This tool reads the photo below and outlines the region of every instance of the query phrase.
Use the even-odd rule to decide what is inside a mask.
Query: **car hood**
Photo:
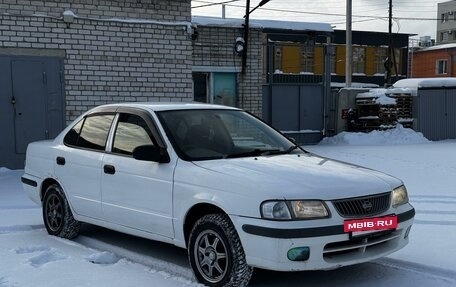
[[[402,184],[400,180],[391,176],[369,169],[309,154],[299,155],[282,155],[240,158],[205,161],[193,162],[198,166],[212,172],[216,179],[221,175],[229,177],[233,184],[229,184],[230,188],[237,188],[236,183],[241,188],[248,188],[250,192],[255,191],[260,191],[267,194],[272,199],[315,199],[328,200],[362,196],[387,192]],[[207,181],[218,182],[225,182],[213,180],[208,177]]]

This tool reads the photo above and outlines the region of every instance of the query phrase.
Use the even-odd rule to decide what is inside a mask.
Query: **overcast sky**
[[[300,21],[305,22],[323,22],[333,24],[336,29],[346,29],[346,0],[272,0],[261,8],[251,14],[252,18]],[[408,20],[403,18],[437,18],[437,3],[446,2],[441,0],[393,0],[393,15],[394,21],[393,28],[393,32],[417,34],[420,36],[430,36],[435,39],[437,20]],[[378,31],[388,32],[388,0],[352,0],[353,12],[353,30]],[[227,18],[241,18],[245,13],[245,0],[240,0],[227,4],[226,9]],[[192,8],[193,15],[201,15],[221,17],[222,9],[220,4],[215,6],[196,8]],[[224,2],[228,0],[192,0],[192,6],[195,7],[211,3]],[[251,8],[257,5],[261,0],[251,0]],[[378,18],[376,19],[356,16],[371,16]],[[288,11],[271,11],[275,9]],[[382,16],[384,19],[377,19]]]

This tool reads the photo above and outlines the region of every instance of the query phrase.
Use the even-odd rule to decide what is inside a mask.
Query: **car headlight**
[[[285,201],[267,201],[269,202],[264,202],[261,207],[261,210],[263,218],[279,220],[289,220],[291,219],[291,215],[288,207]]]
[[[291,205],[293,213],[295,218],[299,219],[322,218],[326,217],[328,216],[328,212],[325,205],[320,201],[291,201]]]
[[[307,219],[324,218],[329,216],[328,210],[323,202],[314,200],[308,201],[303,200],[301,201],[269,201],[265,202],[261,205],[261,209],[262,217],[266,219],[281,220],[290,220],[294,219],[298,220],[303,219]]]
[[[408,194],[406,189],[404,185],[401,186],[396,188],[395,188],[392,193],[392,206],[395,207],[408,203],[409,199],[408,198]]]

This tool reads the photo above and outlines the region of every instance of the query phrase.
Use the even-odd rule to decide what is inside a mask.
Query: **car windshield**
[[[175,149],[181,158],[192,161],[229,158],[272,155],[289,153],[298,151],[302,152],[296,145],[275,130],[256,118],[243,111],[237,110],[211,109],[202,109],[200,110],[183,110],[165,111],[157,112],[159,119]]]

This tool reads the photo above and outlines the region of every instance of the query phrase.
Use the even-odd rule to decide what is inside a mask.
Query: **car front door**
[[[157,134],[152,120],[147,113],[138,111],[137,113],[129,112],[120,112],[116,118],[115,128],[112,133],[109,149],[103,160],[102,189],[102,208],[105,219],[112,223],[163,236],[173,238],[174,234],[172,222],[172,199],[173,177],[175,162],[165,163],[160,163],[149,161],[141,161],[133,158],[132,153],[135,148],[142,145],[157,145]]]

